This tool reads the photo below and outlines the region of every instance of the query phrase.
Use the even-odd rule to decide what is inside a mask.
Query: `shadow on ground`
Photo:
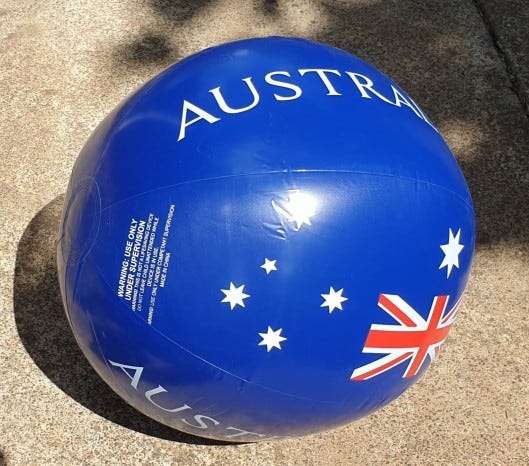
[[[144,34],[130,43],[120,48],[116,53],[116,57],[125,62],[130,66],[146,64],[162,63],[176,59],[176,53],[173,49],[168,39],[165,35],[152,32]]]
[[[214,4],[214,0],[149,0],[145,5],[148,11],[164,25],[169,24],[173,34],[168,33],[159,28],[155,29],[151,27],[144,30],[140,27],[140,32],[135,33],[128,43],[120,44],[113,53],[113,60],[119,67],[124,66],[126,70],[153,65],[164,67],[182,58],[178,45],[181,28],[185,28],[188,21],[201,13],[203,9]],[[256,19],[260,16],[277,18],[278,8],[278,0],[258,0],[255,7]]]
[[[14,283],[14,311],[18,333],[26,350],[36,364],[49,379],[68,395],[93,412],[115,423],[138,432],[168,440],[185,443],[209,445],[228,445],[229,443],[204,439],[176,431],[148,418],[127,404],[107,386],[92,368],[78,347],[71,331],[62,305],[57,276],[56,259],[56,241],[63,201],[63,196],[57,198],[42,209],[33,219],[26,229],[19,243],[17,254]],[[0,454],[0,466],[4,465]]]

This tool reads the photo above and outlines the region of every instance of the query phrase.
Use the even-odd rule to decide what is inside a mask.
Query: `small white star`
[[[267,347],[267,351],[270,352],[272,348],[276,348],[280,350],[282,349],[280,343],[283,341],[287,340],[287,338],[281,336],[282,328],[275,331],[268,325],[268,329],[267,333],[258,333],[263,340],[258,344],[259,346],[266,345]]]
[[[272,271],[276,271],[278,270],[276,264],[277,260],[270,260],[267,258],[265,258],[265,262],[260,267],[264,269],[265,270],[267,275]]]
[[[272,201],[272,205],[276,211],[283,216],[290,222],[294,222],[297,226],[295,228],[297,232],[304,224],[311,226],[311,217],[315,215],[317,203],[315,198],[309,194],[296,191],[289,193],[289,200],[281,205],[278,204],[274,201]]]
[[[449,277],[453,267],[459,268],[459,255],[465,246],[459,243],[461,232],[460,228],[455,236],[455,238],[451,228],[449,230],[449,238],[448,243],[440,246],[445,256],[439,268],[447,267],[447,278]]]
[[[324,300],[320,307],[325,307],[326,305],[329,309],[329,313],[332,313],[335,308],[340,309],[338,310],[343,310],[342,306],[342,302],[349,300],[347,297],[341,296],[344,290],[343,288],[337,291],[331,286],[328,294],[321,294]]]
[[[221,289],[221,290],[225,295],[221,302],[228,302],[232,311],[236,305],[240,305],[242,307],[246,307],[243,300],[251,296],[243,292],[245,284],[240,286],[236,287],[231,281],[229,290]]]

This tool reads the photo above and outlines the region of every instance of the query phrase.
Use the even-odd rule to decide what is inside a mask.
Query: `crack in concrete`
[[[529,102],[523,85],[517,75],[513,61],[508,51],[505,50],[501,43],[493,22],[484,5],[478,0],[471,0],[482,20],[490,37],[497,52],[505,67],[506,72],[511,85],[512,90],[521,104],[524,113],[529,119]]]

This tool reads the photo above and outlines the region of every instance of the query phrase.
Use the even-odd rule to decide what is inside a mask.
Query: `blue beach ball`
[[[75,165],[68,189],[58,244],[58,265],[63,301],[77,343],[102,379],[128,403],[157,421],[190,434],[221,440],[247,442],[307,434],[347,423],[389,403],[416,381],[435,358],[455,320],[469,274],[476,235],[471,197],[456,160],[427,116],[403,90],[369,64],[337,48],[298,39],[273,37],[234,42],[205,50],[167,69],[138,90],[104,120],[85,145]]]

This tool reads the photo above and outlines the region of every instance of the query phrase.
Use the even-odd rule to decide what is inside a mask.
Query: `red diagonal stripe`
[[[442,324],[444,324],[454,317],[455,315],[458,311],[461,304],[462,299],[462,295],[458,301],[457,301],[453,307],[446,316],[444,316],[442,320]]]
[[[448,301],[448,296],[438,296],[434,298],[433,306],[433,310],[430,314],[428,322],[428,328],[434,328],[438,327],[440,321],[443,313],[446,307],[447,299]]]
[[[378,304],[380,305],[390,313],[398,320],[402,322],[405,325],[409,327],[416,327],[416,323],[410,318],[399,308],[390,300],[383,294],[380,294]]]
[[[385,371],[399,364],[408,358],[414,353],[408,352],[402,355],[383,365],[356,377],[350,379],[356,381],[365,380],[369,378]]]
[[[419,371],[423,364],[428,353],[428,347],[422,345],[419,349],[410,362],[409,366],[405,373],[405,377],[408,378],[415,376]]]

